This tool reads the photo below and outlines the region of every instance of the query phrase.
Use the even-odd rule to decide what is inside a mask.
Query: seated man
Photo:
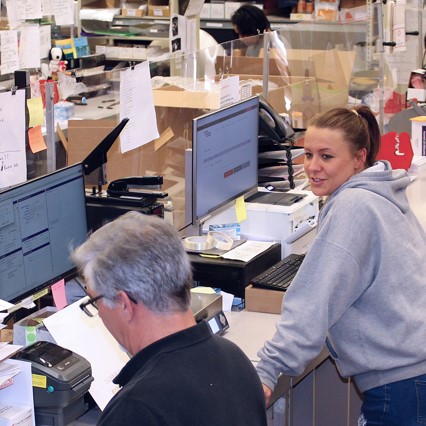
[[[84,275],[90,300],[82,304],[82,309],[91,316],[96,310],[113,337],[133,356],[113,381],[121,386],[121,390],[110,401],[101,415],[98,425],[205,425],[234,425],[257,426],[266,425],[265,403],[260,381],[250,361],[236,345],[224,338],[212,334],[204,321],[196,325],[190,306],[190,289],[192,285],[191,265],[177,232],[165,221],[156,217],[145,215],[132,211],[99,229],[73,253],[73,259]]]

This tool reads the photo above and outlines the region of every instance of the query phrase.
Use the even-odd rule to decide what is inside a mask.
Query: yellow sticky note
[[[33,387],[44,388],[48,387],[47,386],[47,376],[40,375],[36,374],[32,374],[32,383]]]
[[[237,198],[235,202],[236,215],[238,224],[239,223],[247,219],[247,212],[245,204],[244,196],[240,196],[242,197]]]
[[[38,98],[32,98],[27,100],[27,104],[29,113],[29,127],[35,127],[40,125],[40,126],[44,124],[44,118],[42,98],[40,97]]]

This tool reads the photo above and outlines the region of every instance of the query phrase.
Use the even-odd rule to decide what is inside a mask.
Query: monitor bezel
[[[197,227],[201,225],[212,217],[212,213],[218,214],[234,204],[235,200],[242,196],[246,199],[255,194],[258,190],[258,179],[256,178],[255,184],[229,198],[221,204],[214,207],[204,214],[198,217],[196,212],[197,198],[196,181],[197,183],[197,169],[196,165],[197,159],[196,137],[197,131],[197,126],[198,122],[211,116],[216,115],[225,111],[235,109],[245,104],[249,104],[256,99],[257,111],[259,110],[259,95],[255,95],[239,101],[220,109],[209,112],[193,119],[192,130],[192,186],[191,190],[192,202],[192,225]],[[255,160],[256,177],[257,177],[258,163],[258,154]],[[259,114],[256,114],[257,128],[259,128]]]

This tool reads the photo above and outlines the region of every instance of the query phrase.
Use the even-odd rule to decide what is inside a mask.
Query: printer
[[[285,257],[292,253],[305,254],[315,236],[319,210],[319,198],[310,191],[298,190],[291,190],[287,192],[281,192],[267,191],[262,188],[253,196],[247,199],[245,203],[248,218],[240,223],[240,232],[242,237],[256,240],[275,241],[281,243],[281,258]],[[203,231],[207,232],[210,225],[233,223],[237,222],[235,205],[211,218],[203,224]]]
[[[15,355],[16,359],[30,362],[32,371],[33,391],[36,425],[41,426],[47,425],[54,426],[63,426],[71,423],[83,414],[88,409],[83,397],[89,389],[93,380],[91,366],[87,360],[70,350],[61,347],[51,342],[39,341],[22,349]]]

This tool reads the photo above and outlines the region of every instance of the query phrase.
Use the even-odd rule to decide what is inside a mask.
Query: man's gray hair
[[[92,234],[85,243],[76,249],[72,255],[72,259],[89,282],[96,293],[102,294],[107,301],[113,302],[115,297],[121,289],[137,302],[141,302],[152,311],[165,313],[188,310],[190,303],[190,289],[192,285],[192,276],[191,265],[180,238],[176,230],[164,220],[154,216],[144,215],[135,211],[131,211],[102,227]]]

